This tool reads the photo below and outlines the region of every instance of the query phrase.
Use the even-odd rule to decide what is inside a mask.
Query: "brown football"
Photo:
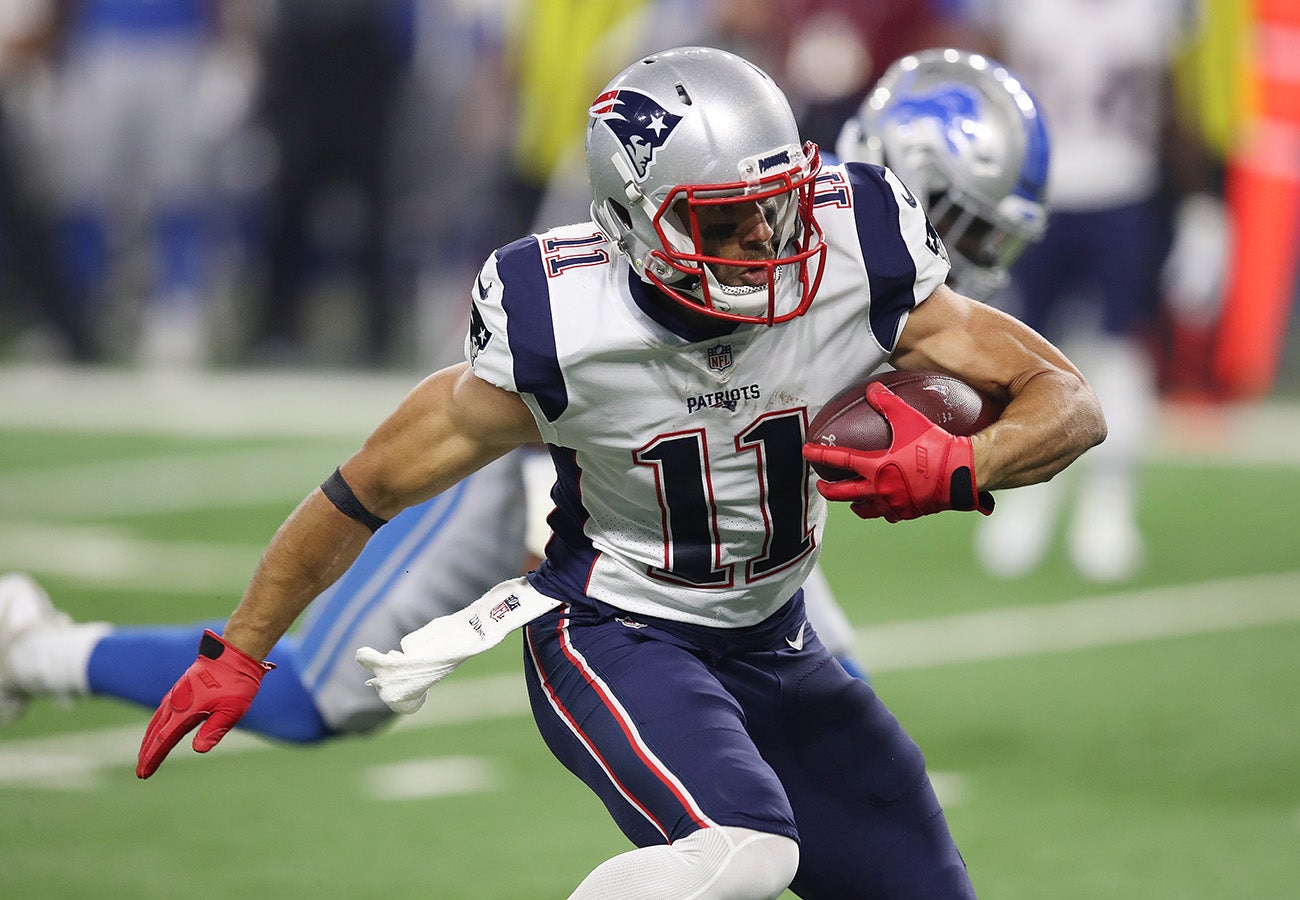
[[[808,442],[864,450],[888,449],[892,435],[886,419],[865,400],[867,384],[877,381],[888,387],[903,400],[952,434],[966,436],[973,435],[997,419],[1004,408],[999,401],[986,396],[958,378],[935,372],[909,371],[887,371],[849,388],[829,401],[814,417],[809,427]],[[854,477],[852,471],[814,464],[813,468],[822,479],[831,481]]]

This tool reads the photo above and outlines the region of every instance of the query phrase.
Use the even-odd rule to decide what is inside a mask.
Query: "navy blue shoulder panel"
[[[553,533],[546,546],[546,558],[539,569],[529,575],[530,582],[540,591],[548,596],[567,601],[585,595],[592,571],[600,554],[585,533],[584,527],[590,516],[581,499],[581,468],[572,449],[547,445],[556,470],[557,480],[551,494],[556,506],[547,519]]]
[[[634,269],[628,266],[628,284],[630,293],[638,308],[647,316],[685,341],[692,343],[718,338],[735,332],[740,323],[708,317],[702,314],[694,316],[684,307],[641,279]]]
[[[568,402],[567,392],[558,361],[549,289],[538,240],[526,236],[497,251],[497,271],[503,288],[502,305],[507,317],[507,338],[513,361],[515,383],[518,390],[534,395],[547,420],[553,422],[566,410]]]
[[[917,275],[915,263],[900,230],[900,211],[895,193],[885,178],[883,167],[851,162],[844,166],[853,195],[853,205],[859,242],[865,262],[871,291],[870,324],[877,341],[888,350],[893,348],[901,319],[915,307],[914,288]],[[916,206],[916,199],[908,191],[909,205]]]

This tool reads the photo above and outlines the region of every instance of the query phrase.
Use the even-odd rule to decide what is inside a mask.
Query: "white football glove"
[[[1162,283],[1167,301],[1175,314],[1184,319],[1203,322],[1211,321],[1218,314],[1226,284],[1231,236],[1231,221],[1222,198],[1205,193],[1188,195],[1181,201],[1175,214],[1173,243],[1165,260],[1162,272]]]
[[[428,690],[467,659],[497,645],[511,632],[561,604],[535,590],[523,576],[497,585],[472,604],[454,613],[437,618],[401,639],[400,650],[381,652],[369,647],[358,648],[355,659],[375,675],[365,683],[375,688],[383,702],[396,712],[406,714],[414,713],[423,705]]]

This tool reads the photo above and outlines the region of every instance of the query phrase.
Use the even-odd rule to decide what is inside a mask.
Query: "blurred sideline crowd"
[[[961,46],[1002,59],[1040,97],[1053,139],[1054,165],[1048,200],[1055,214],[1125,205],[1130,197],[1099,185],[1115,181],[1157,193],[1163,239],[1149,278],[1138,286],[1147,308],[1131,310],[1132,332],[1161,392],[1215,399],[1257,398],[1274,388],[1295,301],[1300,217],[1300,7],[1286,0],[1204,0],[1200,4],[1094,0],[219,0],[8,0],[0,6],[0,357],[163,367],[311,365],[428,370],[460,359],[472,274],[491,249],[535,229],[587,217],[580,148],[587,106],[605,81],[636,55],[680,44],[709,44],[739,52],[772,73],[791,98],[805,136],[828,151],[879,75],[901,54],[931,46]],[[1104,43],[1112,66],[1072,68],[1080,14],[1101,22],[1107,7],[1144,9],[1159,40]],[[1079,118],[1090,101],[1095,113],[1153,145],[1157,164],[1094,140],[1100,126]],[[1174,28],[1152,11],[1196,8]]]

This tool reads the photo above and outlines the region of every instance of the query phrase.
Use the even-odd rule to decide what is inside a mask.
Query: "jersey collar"
[[[705,316],[693,316],[681,305],[665,297],[656,288],[642,280],[635,271],[628,268],[628,283],[630,294],[637,307],[649,318],[686,342],[693,343],[714,339],[734,333],[741,323],[709,318]]]

